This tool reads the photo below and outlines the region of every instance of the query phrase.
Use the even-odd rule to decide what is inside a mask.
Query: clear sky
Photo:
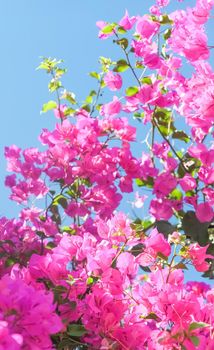
[[[114,57],[118,53],[118,49],[113,45],[111,40],[100,41],[97,37],[98,30],[95,24],[97,20],[118,21],[124,14],[126,8],[131,15],[143,15],[154,2],[150,0],[109,0],[103,1],[95,0],[7,0],[1,2],[0,32],[1,52],[0,58],[1,78],[0,108],[1,112],[0,145],[0,189],[1,193],[0,210],[0,215],[4,214],[10,217],[17,213],[16,204],[7,200],[8,192],[4,187],[5,168],[6,164],[3,156],[4,146],[14,144],[23,148],[39,145],[37,138],[43,127],[53,128],[56,120],[49,114],[40,115],[41,106],[51,98],[47,90],[48,78],[44,72],[35,70],[40,61],[39,56],[47,56],[65,59],[65,65],[69,70],[64,81],[67,88],[76,93],[80,100],[84,98],[93,86],[93,80],[88,77],[87,73],[98,68],[98,56]],[[180,5],[176,0],[172,0],[171,10],[180,6],[193,5],[195,0],[186,0]]]

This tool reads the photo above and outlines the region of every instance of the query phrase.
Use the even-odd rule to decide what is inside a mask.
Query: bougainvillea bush
[[[23,350],[73,349],[128,350],[214,350],[214,289],[210,283],[214,276],[214,244],[213,235],[214,173],[212,165],[214,161],[214,148],[212,143],[214,114],[214,73],[209,61],[211,47],[206,36],[206,23],[212,15],[213,0],[197,0],[195,6],[184,10],[178,9],[172,13],[166,13],[169,0],[157,0],[148,14],[132,16],[127,13],[116,23],[97,21],[100,39],[111,39],[120,52],[120,59],[115,61],[107,57],[100,57],[100,71],[89,73],[97,82],[97,89],[92,90],[83,102],[78,102],[74,93],[64,88],[61,79],[65,72],[62,61],[45,57],[38,68],[46,71],[50,76],[48,88],[53,97],[43,105],[42,112],[55,115],[56,125],[53,130],[43,129],[39,137],[41,147],[22,150],[16,145],[4,148],[10,174],[6,177],[5,184],[11,190],[10,198],[20,206],[19,217],[14,219],[0,217],[0,275],[0,349]],[[195,269],[202,275],[201,282],[184,280],[185,271]],[[120,205],[130,197],[129,214],[122,213]]]

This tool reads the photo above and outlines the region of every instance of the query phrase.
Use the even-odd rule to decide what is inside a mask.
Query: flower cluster
[[[10,199],[21,206],[18,218],[0,217],[0,335],[0,349],[23,350],[55,349],[98,350],[210,350],[214,348],[214,289],[206,282],[185,281],[185,269],[195,270],[212,279],[214,275],[214,249],[212,228],[214,197],[214,148],[212,143],[214,116],[214,73],[208,60],[210,53],[205,28],[214,4],[214,0],[197,0],[195,7],[166,14],[169,0],[158,0],[144,16],[130,16],[127,11],[118,23],[98,22],[100,39],[113,38],[113,42],[122,50],[124,57],[116,61],[104,57],[100,58],[100,72],[90,72],[91,77],[97,79],[98,89],[91,91],[81,105],[72,91],[62,90],[61,79],[66,70],[61,67],[61,61],[45,58],[38,67],[52,76],[48,87],[51,93],[57,92],[57,102],[52,100],[43,105],[42,112],[53,111],[58,123],[53,130],[43,129],[39,137],[41,147],[22,150],[15,145],[4,148],[8,171],[12,173],[5,178],[5,185],[11,190]],[[128,193],[132,200],[133,215],[121,212]],[[130,71],[134,81],[131,86],[125,86],[125,71]],[[109,101],[102,101],[102,89],[108,90]],[[191,68],[187,78],[183,72],[184,64]]]

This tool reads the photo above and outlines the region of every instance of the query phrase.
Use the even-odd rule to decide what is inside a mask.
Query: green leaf
[[[68,107],[70,108],[67,108],[64,112],[64,116],[71,116],[75,114],[76,110],[72,108]]]
[[[71,336],[76,337],[80,337],[87,333],[87,332],[83,325],[75,324],[73,324],[68,326],[68,330],[67,333]]]
[[[182,228],[189,239],[190,237],[192,241],[197,242],[202,246],[204,246],[208,244],[209,243],[209,239],[208,230],[209,223],[201,223],[197,218],[194,211],[187,211],[184,216],[182,220]]]
[[[122,72],[126,71],[129,67],[129,66],[126,60],[120,59],[122,60],[117,61],[116,64],[115,68],[112,70],[115,72]]]
[[[53,203],[53,205],[57,205],[60,204],[64,209],[67,208],[67,201],[66,197],[62,195],[59,195],[55,197]]]
[[[164,108],[157,108],[154,113],[154,117],[161,123],[162,122],[167,122],[171,121],[172,117],[172,111]]]
[[[61,76],[65,74],[67,71],[67,69],[66,68],[62,69],[63,68],[56,68],[55,73],[57,79],[61,78]]]
[[[102,104],[98,104],[97,106],[96,104],[96,110],[100,111],[100,110],[102,106]]]
[[[112,32],[116,26],[118,24],[114,23],[112,23],[107,25],[100,31],[104,34],[108,34],[112,33]]]
[[[183,159],[183,163],[185,167],[186,171],[187,172],[192,174],[193,175],[197,172],[200,167],[201,163],[200,160],[192,157],[187,153],[185,153],[182,158]],[[181,177],[183,177],[185,173],[184,169],[183,168],[180,163],[178,170],[178,175]]]
[[[47,249],[52,249],[56,247],[56,246],[54,242],[48,242],[48,244],[44,247]]]
[[[116,43],[124,49],[126,49],[128,47],[128,43],[129,44],[127,39],[126,38],[122,38],[120,39],[115,41]]]
[[[142,220],[142,226],[145,231],[147,228],[148,228],[152,225],[154,225],[154,222],[150,220]]]
[[[166,53],[168,52],[166,44],[163,44],[161,50],[161,54],[164,58],[165,59],[169,59],[170,56]]]
[[[159,125],[159,128],[162,134],[166,136],[168,136],[172,134],[174,128],[173,124],[169,124],[167,125]]]
[[[125,34],[127,31],[121,26],[120,25],[117,29],[118,34]]]
[[[145,180],[137,178],[136,180],[136,184],[140,187],[145,186],[149,188],[153,188],[154,183],[154,179],[152,177],[148,177],[147,180]]]
[[[185,142],[186,143],[188,143],[190,140],[190,138],[184,131],[180,130],[175,130],[172,135],[172,138],[177,139],[178,139]]]
[[[47,221],[46,220],[46,216],[41,215],[40,217],[39,215],[39,219],[43,222]]]
[[[180,269],[185,270],[183,269],[188,270],[187,266],[183,263],[181,262],[172,267],[175,269]]]
[[[148,266],[144,266],[140,265],[140,268],[145,272],[151,272],[150,268]]]
[[[74,234],[75,232],[75,230],[68,226],[63,226],[61,229],[62,234],[64,232],[66,232],[70,234]]]
[[[151,15],[149,16],[150,20],[151,20],[155,22],[158,22],[159,23],[158,17],[154,16],[156,15]]]
[[[83,104],[81,108],[87,111],[88,112],[90,112],[90,105],[88,104]]]
[[[154,117],[158,125],[160,131],[163,135],[168,136],[170,135],[176,130],[174,125],[172,116],[172,112],[173,111],[162,108],[158,108],[154,113],[153,117]]]
[[[92,97],[97,95],[97,92],[95,90],[91,90],[89,96],[93,96]]]
[[[61,225],[61,218],[59,212],[58,206],[56,205],[52,205],[50,208],[50,210],[52,214],[51,218],[57,225]]]
[[[73,92],[65,91],[65,92],[62,96],[63,99],[65,99],[72,104],[76,104],[76,98],[74,93]]]
[[[157,108],[154,113],[153,116],[157,123],[160,131],[163,135],[168,136],[174,132],[176,130],[174,125],[172,115],[172,111],[164,108]]]
[[[165,261],[168,261],[168,257],[163,254],[160,252],[158,252],[157,256],[161,259]]]
[[[154,313],[152,312],[150,313],[145,317],[142,318],[147,319],[151,319],[159,322],[160,321],[162,320]]]
[[[100,81],[100,85],[102,89],[103,88],[107,85],[106,84],[103,79]]]
[[[87,104],[91,104],[93,101],[93,97],[91,96],[87,96],[85,100],[86,105]]]
[[[73,341],[71,340],[73,339],[68,338],[64,338],[64,340],[63,338],[57,346],[57,349],[61,350],[70,349],[68,350],[73,350],[77,349],[77,343]]]
[[[189,331],[190,332],[197,329],[208,327],[210,326],[209,324],[202,322],[195,322],[191,323],[188,329]]]
[[[195,195],[195,191],[191,190],[190,190],[186,192],[185,193],[186,198],[187,197],[191,197]]]
[[[43,239],[47,237],[46,236],[44,232],[42,231],[38,231],[40,230],[36,231],[36,233],[39,237]]]
[[[59,81],[54,79],[48,84],[48,88],[51,93],[57,90],[61,87],[62,87],[62,83]]]
[[[42,112],[45,113],[56,108],[57,108],[57,103],[54,101],[50,101],[48,102],[44,104],[43,103]]]
[[[182,191],[176,188],[170,193],[170,196],[169,194],[170,199],[181,200],[183,196]]]
[[[160,24],[164,25],[167,24],[173,24],[173,21],[169,18],[170,17],[166,14],[160,16],[160,22],[159,20]]]
[[[40,64],[36,69],[38,70],[39,69],[43,69],[47,71],[48,74],[49,72],[50,74],[51,70],[56,70],[57,65],[62,63],[64,61],[62,60],[58,60],[50,58],[43,58],[43,60]]]
[[[143,69],[146,67],[141,63],[143,62],[137,61],[136,62],[135,67],[138,69]]]
[[[102,67],[102,71],[104,72],[108,72],[111,65],[115,63],[113,62],[112,62],[110,58],[105,58],[107,57],[100,56],[99,61]]]
[[[98,80],[100,79],[100,76],[97,72],[93,71],[89,73],[90,76]]]
[[[129,86],[126,90],[126,95],[130,97],[136,95],[134,94],[138,93],[139,89],[138,91],[138,87],[134,86],[130,87]]]
[[[200,339],[199,338],[195,336],[191,336],[190,339],[192,343],[196,346],[199,346],[200,342]]]
[[[132,248],[130,251],[131,254],[136,257],[137,256],[142,253],[144,249],[144,245],[141,243],[138,244],[133,247]]]
[[[142,121],[140,120],[143,119],[145,115],[144,112],[138,113],[140,112],[135,112],[134,115],[134,119],[135,117],[138,121]]]
[[[165,237],[168,237],[168,235],[173,233],[176,229],[172,224],[167,221],[163,220],[160,220],[155,222],[155,226],[157,227],[158,232],[164,234]]]
[[[147,77],[140,78],[142,79],[140,80],[142,84],[152,85],[152,81],[150,77],[147,76]]]
[[[171,27],[170,29],[169,27],[164,33],[163,37],[164,37],[165,40],[169,39],[171,35],[172,31]]]
[[[86,283],[88,285],[89,285],[93,284],[94,280],[92,277],[88,277]]]
[[[15,258],[11,257],[9,257],[5,262],[5,266],[7,267],[11,267],[13,265],[17,262]]]

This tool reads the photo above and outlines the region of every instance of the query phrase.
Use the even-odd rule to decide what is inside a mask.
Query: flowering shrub
[[[204,282],[184,281],[184,270],[194,268],[208,278],[214,279],[214,247],[212,230],[214,195],[214,148],[212,143],[214,115],[214,73],[208,61],[211,47],[207,43],[205,25],[211,15],[214,0],[197,0],[195,7],[166,14],[166,7],[170,1],[158,0],[147,15],[130,17],[127,11],[118,23],[97,22],[100,39],[111,39],[123,53],[123,58],[116,61],[100,56],[100,71],[89,73],[98,83],[98,90],[92,90],[82,104],[78,102],[73,92],[63,88],[61,79],[66,71],[56,59],[44,58],[39,67],[50,75],[49,91],[56,94],[56,99],[43,104],[42,112],[52,111],[58,122],[53,130],[44,129],[38,137],[43,147],[22,150],[15,145],[5,148],[8,171],[12,173],[6,177],[5,184],[11,191],[10,198],[21,206],[19,217],[15,219],[0,218],[0,290],[0,349],[23,350],[55,349],[170,350],[214,349],[214,288]],[[131,205],[136,217],[122,213],[120,205],[126,192],[136,196]],[[187,78],[183,72],[184,65],[192,69]],[[103,102],[103,90],[109,91],[109,100]],[[134,155],[137,141],[139,155]]]

